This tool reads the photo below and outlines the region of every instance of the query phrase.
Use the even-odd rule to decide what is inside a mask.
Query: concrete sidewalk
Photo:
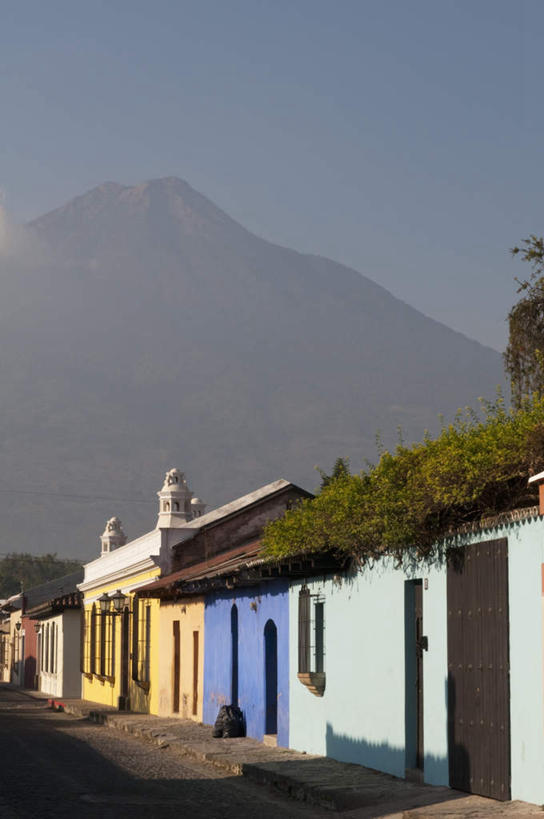
[[[188,720],[122,712],[86,701],[52,698],[27,691],[21,692],[45,701],[49,706],[81,718],[90,720],[117,731],[124,731],[162,748],[169,748],[176,753],[213,764],[236,775],[245,776],[256,782],[276,788],[296,799],[335,811],[345,812],[346,819],[376,819],[380,817],[414,819],[435,816],[445,819],[497,817],[507,816],[526,817],[543,816],[542,807],[519,802],[503,803],[454,791],[448,788],[417,784],[356,765],[281,748],[271,748],[251,738],[213,739],[211,727]]]

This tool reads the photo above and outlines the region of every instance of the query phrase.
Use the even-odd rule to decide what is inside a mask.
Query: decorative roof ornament
[[[192,517],[195,518],[201,517],[205,513],[206,505],[201,499],[195,496],[191,500]]]
[[[120,546],[126,545],[127,540],[126,535],[123,530],[121,521],[116,515],[107,521],[104,531],[100,538],[101,544],[101,554],[105,554]]]
[[[162,489],[158,492],[159,504],[158,528],[178,528],[182,526],[193,518],[191,502],[193,494],[189,488],[183,472],[174,467],[166,472]]]

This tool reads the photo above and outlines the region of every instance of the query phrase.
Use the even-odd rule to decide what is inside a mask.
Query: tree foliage
[[[271,558],[329,549],[355,556],[363,562],[387,552],[400,559],[407,548],[413,548],[421,557],[432,556],[434,545],[449,532],[463,524],[508,510],[536,504],[536,490],[527,488],[528,476],[544,469],[544,399],[526,400],[521,408],[507,410],[500,396],[496,403],[483,402],[479,414],[469,408],[458,412],[454,422],[444,427],[436,438],[426,435],[422,442],[409,446],[399,444],[394,452],[383,450],[377,464],[355,475],[343,474],[323,487],[315,499],[304,501],[267,526],[264,537],[266,552]]]
[[[321,478],[321,490],[336,480],[348,476],[350,473],[349,458],[338,457],[335,462],[331,473],[329,474],[325,473],[322,469],[318,468]]]
[[[75,571],[82,566],[81,562],[70,560],[59,559],[56,554],[48,554],[37,556],[26,553],[10,553],[0,560],[0,598],[6,598],[23,590],[27,590],[33,587],[54,579],[58,578]]]
[[[518,292],[523,294],[517,304],[513,306],[508,315],[509,329],[509,341],[504,356],[506,370],[510,378],[513,402],[517,407],[521,406],[524,397],[536,394],[544,394],[544,239],[533,234],[522,242],[521,247],[514,247],[511,251],[514,256],[519,255],[523,261],[529,264],[532,269],[527,279],[515,279],[518,283]]]

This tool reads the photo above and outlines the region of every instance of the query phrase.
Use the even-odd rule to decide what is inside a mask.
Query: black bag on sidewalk
[[[234,705],[225,705],[220,708],[218,716],[215,722],[212,734],[213,738],[228,738],[241,737],[245,735],[243,714],[239,707]]]

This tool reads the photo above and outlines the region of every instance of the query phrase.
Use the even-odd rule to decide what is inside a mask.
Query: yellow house
[[[156,528],[128,544],[119,519],[115,517],[109,520],[101,537],[101,555],[84,566],[84,581],[78,587],[83,594],[82,697],[87,700],[125,710],[159,714],[159,659],[161,638],[160,607],[158,600],[137,598],[136,591],[170,568],[170,555],[175,544],[182,540],[184,527],[203,511],[204,506],[189,490],[183,473],[173,468],[166,475],[163,487],[159,492],[159,513]]]
[[[178,716],[202,722],[204,658],[204,599],[200,597],[183,601],[153,601],[160,604],[160,625],[159,648],[161,660],[158,671],[158,713],[162,716]]]

